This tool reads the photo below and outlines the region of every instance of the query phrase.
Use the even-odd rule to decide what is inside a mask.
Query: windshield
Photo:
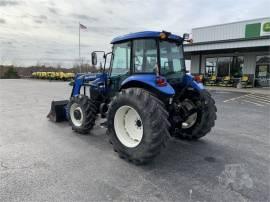
[[[160,71],[161,75],[168,77],[178,77],[181,72],[183,71],[185,66],[184,61],[182,45],[179,45],[174,42],[164,41],[160,41]]]

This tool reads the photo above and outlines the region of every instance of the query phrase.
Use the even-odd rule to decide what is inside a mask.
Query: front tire
[[[74,131],[83,134],[87,134],[92,129],[95,124],[96,117],[97,113],[97,108],[94,102],[86,96],[82,95],[80,95],[75,97],[71,97],[70,101],[67,107],[68,113],[69,121]]]
[[[168,121],[168,113],[164,108],[159,100],[151,95],[149,92],[139,88],[131,88],[129,89],[124,89],[111,101],[108,113],[108,133],[111,144],[112,143],[114,150],[118,153],[120,157],[128,160],[136,164],[142,164],[151,160],[159,154],[169,137],[169,130],[170,124]]]

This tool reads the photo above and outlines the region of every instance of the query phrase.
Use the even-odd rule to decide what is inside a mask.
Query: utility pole
[[[80,48],[81,44],[80,46],[80,30],[82,29],[86,29],[88,28],[79,22],[79,54],[80,68],[80,72],[82,72],[82,66],[81,68],[82,64],[81,55]]]
[[[81,65],[81,60],[80,47],[80,32],[81,26],[79,21],[79,66],[80,70],[79,68],[80,74],[82,71],[81,67],[82,63]]]

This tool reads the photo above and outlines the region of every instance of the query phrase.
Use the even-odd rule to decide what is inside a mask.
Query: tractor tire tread
[[[181,139],[190,140],[197,140],[203,137],[211,131],[211,130],[215,125],[215,121],[217,118],[216,111],[217,113],[217,108],[215,104],[215,100],[213,99],[211,95],[207,90],[203,90],[200,94],[200,99],[203,104],[202,105],[202,112],[203,116],[201,119],[201,123],[194,128],[191,133],[188,133],[183,130],[175,137],[177,137]]]
[[[96,105],[94,101],[83,95],[78,95],[80,96],[72,97],[70,100],[68,107],[68,113],[71,105],[75,102],[79,104],[84,112],[85,116],[84,122],[83,122],[82,126],[78,127],[73,124],[70,118],[69,117],[69,121],[72,127],[72,131],[73,130],[78,133],[83,134],[88,134],[93,127],[94,127],[97,114],[98,110]]]
[[[137,165],[144,164],[150,161],[159,154],[161,150],[165,147],[168,140],[170,136],[169,132],[170,124],[168,120],[168,113],[162,104],[162,102],[145,90],[140,88],[130,88],[128,89],[123,89],[119,94],[114,97],[109,105],[108,116],[108,133],[110,141],[113,145],[114,151],[118,153],[119,157],[127,160]],[[135,102],[137,106],[141,106],[140,109],[143,109],[139,113],[143,119],[148,120],[149,125],[151,129],[151,134],[144,133],[144,136],[147,135],[137,147],[132,152],[128,151],[126,147],[121,144],[116,135],[114,129],[114,116],[116,111],[119,107],[119,101],[124,100],[133,100],[133,104]]]

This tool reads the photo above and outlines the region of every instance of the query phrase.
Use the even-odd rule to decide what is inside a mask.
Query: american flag
[[[82,29],[87,29],[87,27],[81,24],[79,24],[81,30]]]

